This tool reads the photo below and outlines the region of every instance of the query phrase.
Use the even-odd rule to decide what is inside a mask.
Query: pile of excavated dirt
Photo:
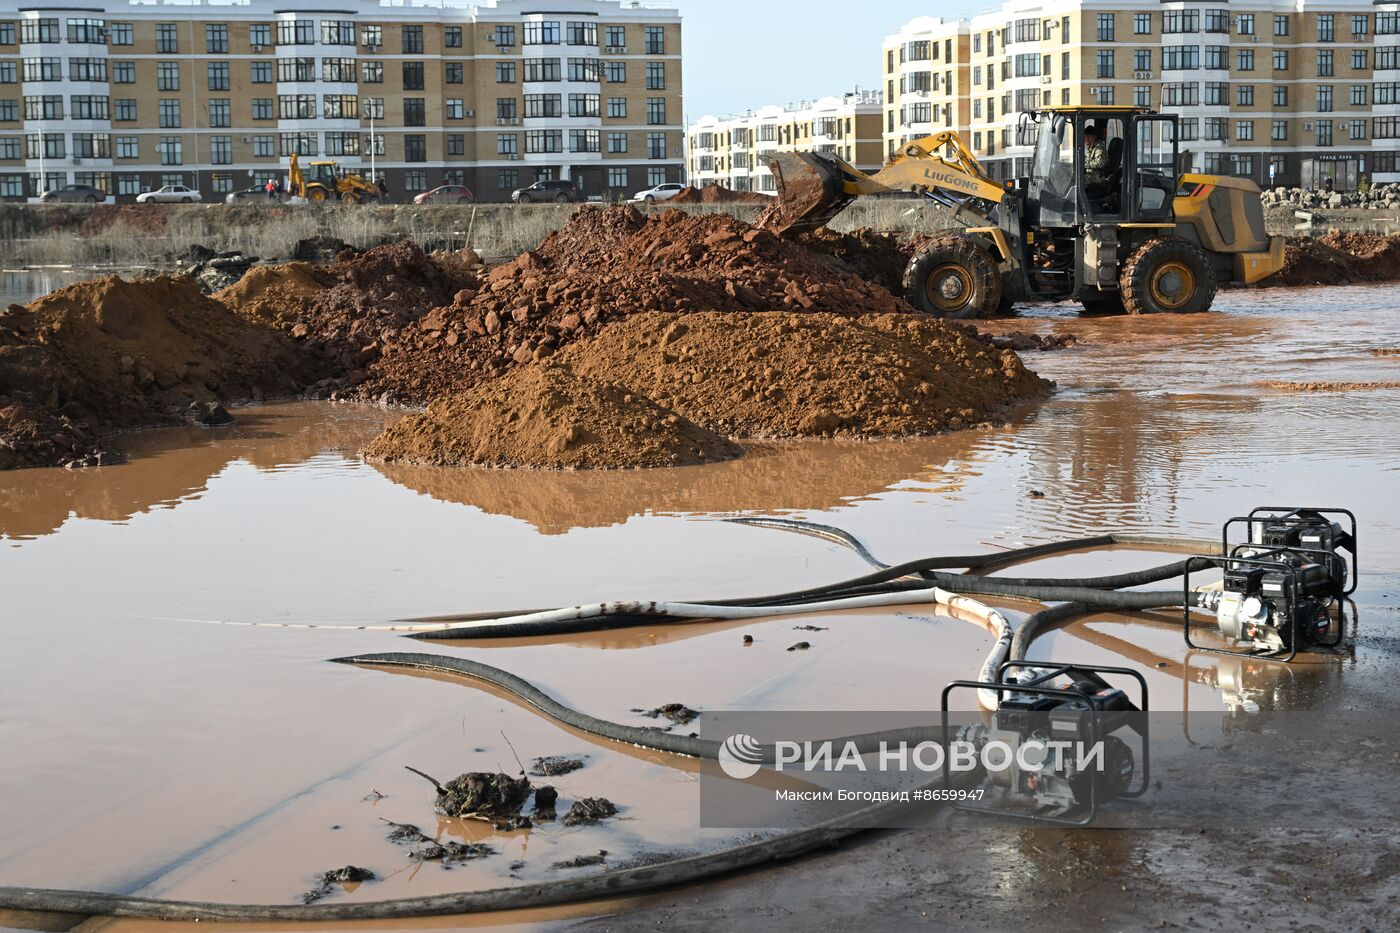
[[[517,369],[504,377],[432,403],[424,413],[408,416],[379,436],[364,452],[369,460],[430,465],[587,469],[678,466],[730,459],[742,453],[738,445],[698,426],[623,386],[603,380],[584,379],[552,361]]]
[[[101,436],[113,431],[181,422],[192,403],[242,400],[291,394],[325,374],[316,360],[302,355],[285,337],[249,323],[201,293],[192,279],[163,277],[133,282],[109,276],[59,289],[25,306],[13,305],[0,315],[0,468],[102,463]]]
[[[307,302],[297,286],[286,285],[286,296],[259,277],[218,295],[236,309],[262,299],[266,305],[252,313],[260,320],[272,320],[341,362],[347,374],[335,390],[346,396],[420,404],[500,375],[515,365],[541,359],[612,322],[643,311],[806,312],[887,312],[911,310],[900,298],[829,259],[722,214],[688,214],[674,209],[648,217],[630,206],[582,210],[534,249],[478,278],[465,268],[403,244],[380,247],[317,271],[335,282]]]
[[[925,435],[1001,419],[1015,404],[1045,396],[1054,385],[1028,371],[1013,351],[997,349],[967,326],[913,314],[883,314],[854,317],[827,313],[750,315],[650,313],[632,317],[565,351],[558,358],[581,376],[618,381],[705,428],[735,437],[849,436],[878,437]]]
[[[854,273],[865,279],[876,283],[895,295],[903,294],[903,279],[905,271],[916,250],[915,245],[908,236],[891,233],[880,233],[864,228],[843,234],[827,227],[800,234],[799,242],[810,251],[832,260],[837,268]]]
[[[1307,285],[1337,285],[1400,280],[1400,235],[1385,236],[1358,232],[1332,231],[1321,237],[1290,237],[1286,244],[1284,269],[1260,283],[1264,287],[1291,287]]]
[[[687,187],[667,200],[667,204],[715,204],[732,203],[769,204],[774,200],[772,196],[756,192],[735,190],[721,185],[706,185],[699,188]]]
[[[234,308],[243,316],[278,328],[289,329],[302,321],[312,303],[332,282],[331,277],[321,269],[307,262],[290,262],[285,264],[256,266],[248,270],[240,280],[215,294],[217,299]]]

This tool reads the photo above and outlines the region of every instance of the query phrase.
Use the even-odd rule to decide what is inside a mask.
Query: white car
[[[200,192],[181,185],[167,185],[155,190],[142,193],[136,196],[136,203],[194,203],[202,200]]]
[[[640,192],[633,196],[631,201],[635,202],[652,203],[669,199],[680,193],[687,186],[676,183],[665,183]]]

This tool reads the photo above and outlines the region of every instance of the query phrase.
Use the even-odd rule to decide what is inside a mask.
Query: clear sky
[[[882,78],[880,52],[882,38],[916,16],[964,16],[991,5],[987,0],[942,0],[867,0],[863,2],[835,2],[831,0],[671,0],[682,14],[684,43],[684,99],[687,123],[709,113],[720,115],[763,105],[836,94],[857,85],[878,89]]]

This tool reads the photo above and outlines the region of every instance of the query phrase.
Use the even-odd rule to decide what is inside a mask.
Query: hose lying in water
[[[909,805],[898,801],[875,804],[804,829],[712,853],[632,868],[617,869],[582,878],[468,892],[367,902],[302,905],[251,905],[162,899],[95,892],[0,886],[0,909],[41,911],[83,915],[171,920],[252,922],[325,921],[337,922],[462,914],[523,909],[628,895],[707,879],[730,872],[798,856],[862,831]],[[377,653],[335,659],[339,663],[400,667],[464,675],[490,683],[560,722],[602,737],[664,752],[716,760],[722,743],[609,722],[567,707],[527,681],[498,668],[461,658],[405,653]],[[852,741],[864,753],[878,750],[881,742],[947,742],[941,725],[853,735],[831,739],[838,746]],[[773,747],[763,747],[764,760],[773,761]],[[975,779],[974,773],[959,774],[960,783]],[[938,780],[923,787],[939,786]]]

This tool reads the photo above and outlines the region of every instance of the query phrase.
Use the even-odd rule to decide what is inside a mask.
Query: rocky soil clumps
[[[96,465],[111,461],[101,439],[113,431],[183,422],[194,403],[232,402],[290,395],[324,375],[320,362],[299,352],[287,338],[247,322],[201,292],[193,279],[162,277],[133,282],[109,276],[59,289],[25,306],[13,305],[0,315],[0,469],[35,466]]]
[[[1332,231],[1320,237],[1290,237],[1286,244],[1284,269],[1260,283],[1264,287],[1291,287],[1309,285],[1339,285],[1391,281],[1400,278],[1400,235],[1385,236],[1356,232]]]
[[[1263,190],[1261,199],[1265,206],[1278,204],[1308,210],[1327,208],[1331,209],[1354,208],[1369,210],[1394,210],[1400,206],[1400,184],[1378,184],[1363,190],[1342,192],[1281,187]]]

